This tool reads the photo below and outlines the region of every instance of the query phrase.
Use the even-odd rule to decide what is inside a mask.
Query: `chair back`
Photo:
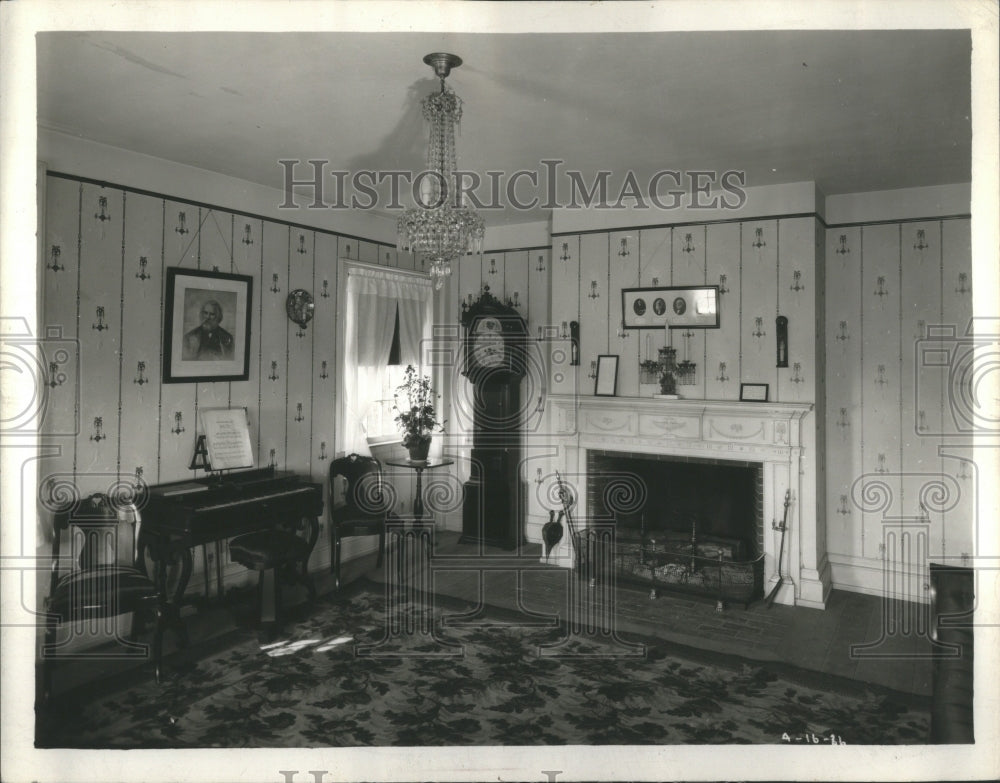
[[[136,558],[136,546],[139,523],[139,515],[131,500],[116,500],[103,493],[95,493],[81,500],[61,506],[53,515],[51,585],[53,590],[60,577],[60,569],[64,563],[61,557],[61,548],[63,533],[68,531],[68,541],[76,568],[82,571],[120,564],[133,565]]]
[[[387,510],[387,500],[383,480],[381,464],[376,458],[353,453],[347,456],[336,459],[331,463],[329,472],[330,486],[330,501],[329,506],[331,513],[338,502],[338,478],[347,483],[343,495],[344,505],[368,515],[381,514]]]

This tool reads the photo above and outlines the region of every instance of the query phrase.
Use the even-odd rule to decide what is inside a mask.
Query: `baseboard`
[[[816,570],[808,569],[801,569],[799,584],[799,594],[794,603],[798,606],[804,606],[824,610],[832,587],[831,570],[830,563],[825,554]]]
[[[926,568],[908,567],[898,563],[894,564],[883,561],[858,558],[847,555],[829,554],[829,558],[832,588],[880,597],[923,603],[929,602],[929,574]]]

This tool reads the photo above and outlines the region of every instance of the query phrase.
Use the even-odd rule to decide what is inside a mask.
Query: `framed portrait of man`
[[[164,325],[163,382],[173,383],[247,380],[249,375],[250,334],[253,279],[248,276],[173,267],[167,269]]]

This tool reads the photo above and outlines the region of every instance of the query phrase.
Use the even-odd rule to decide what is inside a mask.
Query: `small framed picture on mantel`
[[[597,361],[596,368],[595,389],[594,396],[616,396],[619,355],[599,355]]]
[[[769,384],[763,383],[741,383],[740,394],[740,401],[761,402],[767,402],[769,394]]]

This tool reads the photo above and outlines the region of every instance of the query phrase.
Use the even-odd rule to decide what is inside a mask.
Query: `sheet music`
[[[248,415],[245,408],[233,409],[205,409],[200,412],[203,430],[205,434],[209,459],[213,471],[253,467],[254,461],[250,437]]]

